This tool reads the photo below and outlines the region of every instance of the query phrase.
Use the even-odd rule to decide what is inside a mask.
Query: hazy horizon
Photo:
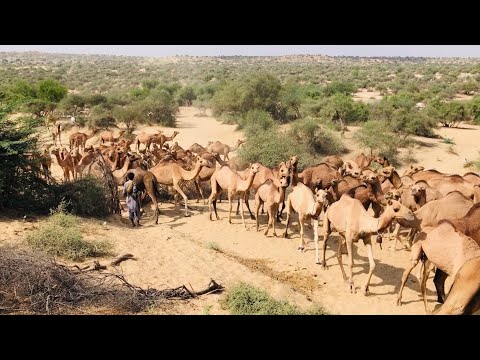
[[[480,58],[480,45],[0,45],[0,52],[29,52],[33,51],[49,53],[72,54],[120,55],[129,56],[155,57],[187,55],[194,56],[274,56],[293,55],[318,55],[341,56],[378,57],[469,57]]]

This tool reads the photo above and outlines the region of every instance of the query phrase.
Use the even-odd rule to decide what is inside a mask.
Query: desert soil
[[[354,246],[354,280],[357,290],[356,294],[350,294],[343,280],[336,257],[337,237],[335,232],[328,241],[327,254],[328,271],[315,264],[315,248],[311,229],[306,229],[307,249],[304,254],[296,251],[299,239],[295,217],[294,226],[289,229],[290,239],[281,238],[285,228],[284,221],[276,226],[279,237],[264,237],[266,215],[260,217],[260,232],[256,232],[254,226],[255,222],[246,216],[248,231],[242,227],[240,216],[233,215],[232,224],[228,224],[228,202],[218,203],[220,221],[208,221],[208,205],[190,200],[189,205],[192,209],[192,217],[184,217],[183,206],[177,208],[171,203],[160,204],[161,214],[158,225],[154,224],[151,207],[147,205],[142,228],[130,228],[127,213],[108,218],[104,224],[102,220],[80,220],[87,239],[109,239],[114,245],[116,254],[132,253],[138,260],[123,262],[119,267],[129,281],[142,287],[176,287],[183,284],[196,290],[204,289],[212,278],[227,288],[240,281],[265,289],[276,298],[289,300],[305,310],[315,303],[322,305],[328,312],[336,314],[425,314],[416,276],[418,269],[414,269],[404,289],[402,306],[396,306],[396,297],[404,268],[409,262],[410,252],[398,246],[395,252],[388,249],[394,243],[384,238],[382,251],[376,243],[373,248],[376,268],[370,284],[370,295],[364,297],[360,288],[366,279],[369,265],[364,245],[361,241]],[[461,129],[439,129],[437,134],[453,139],[456,155],[448,152],[449,146],[438,139],[420,139],[422,146],[414,151],[419,164],[445,172],[464,174],[467,170],[462,166],[466,159],[475,161],[478,157],[478,143],[479,127],[468,125]],[[191,107],[181,107],[177,129],[180,133],[175,140],[185,149],[195,142],[204,145],[210,140],[218,140],[233,145],[243,134],[235,130],[235,126],[222,124],[212,117],[210,112]],[[227,314],[220,304],[221,295],[211,294],[186,302],[182,302],[168,311],[158,310],[153,313],[214,314]],[[25,235],[40,224],[1,218],[0,244],[21,244]],[[349,159],[361,152],[350,137],[358,129],[353,127],[346,134],[346,141],[352,152],[343,157]],[[430,307],[437,306],[433,280],[429,279],[427,293]],[[54,159],[53,172],[58,180],[62,174]],[[155,132],[160,127],[141,127],[137,131]],[[98,144],[98,135],[86,144]],[[163,128],[168,136],[175,129]],[[65,144],[68,133],[61,138]],[[99,261],[111,262],[110,258]],[[254,209],[254,200],[249,202]]]

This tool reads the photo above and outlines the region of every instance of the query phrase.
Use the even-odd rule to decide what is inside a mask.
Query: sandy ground
[[[314,302],[320,304],[330,312],[337,314],[425,314],[416,276],[410,276],[403,293],[403,307],[396,306],[396,297],[404,268],[408,264],[409,252],[399,248],[394,253],[387,248],[392,244],[385,238],[382,251],[376,243],[373,249],[377,266],[371,281],[370,295],[364,296],[360,291],[368,272],[368,260],[363,242],[354,245],[354,280],[357,290],[357,294],[350,294],[343,280],[336,257],[337,237],[335,232],[329,240],[326,253],[329,270],[323,270],[314,262],[315,254],[312,231],[307,229],[306,238],[309,242],[305,253],[296,252],[299,237],[294,216],[294,226],[289,229],[290,238],[266,236],[254,230],[254,221],[246,217],[248,231],[242,228],[240,216],[233,215],[232,224],[227,224],[228,204],[224,201],[218,205],[221,221],[208,221],[208,205],[191,201],[192,217],[184,217],[183,206],[176,209],[172,203],[160,204],[161,214],[158,226],[153,223],[152,210],[148,207],[141,228],[130,228],[126,213],[110,217],[104,226],[100,220],[81,220],[88,239],[109,239],[114,245],[116,255],[127,253],[134,254],[138,261],[124,261],[120,266],[122,272],[131,282],[144,287],[150,286],[155,288],[176,287],[183,284],[196,290],[206,288],[211,278],[227,287],[241,281],[263,288],[277,298],[286,298],[307,310]],[[436,168],[441,171],[464,173],[463,158],[476,159],[478,154],[478,127],[468,126],[469,129],[440,129],[438,134],[455,139],[457,155],[447,154],[448,146],[437,139],[420,139],[425,145],[415,154],[419,162],[427,168]],[[241,132],[234,132],[235,126],[221,124],[207,113],[203,116],[196,116],[201,111],[194,108],[181,108],[177,130],[181,132],[176,139],[181,146],[187,147],[196,142],[205,145],[208,140],[220,140],[233,145],[238,138],[243,138]],[[205,314],[226,314],[219,304],[220,295],[207,295],[193,301],[183,302],[168,313]],[[0,219],[3,230],[0,234],[0,244],[21,243],[25,234],[38,224],[9,219]],[[428,280],[428,299],[431,307],[436,306],[433,280]],[[348,146],[353,146],[351,136],[356,128],[346,134]],[[285,229],[284,221],[276,227],[280,236]],[[355,148],[345,158],[354,157],[361,149]],[[261,231],[265,228],[266,216],[260,216]],[[61,173],[54,159],[54,173],[58,178]],[[154,132],[157,128],[142,128],[138,131]],[[164,129],[168,136],[174,129]],[[97,140],[89,140],[87,144],[96,144]]]

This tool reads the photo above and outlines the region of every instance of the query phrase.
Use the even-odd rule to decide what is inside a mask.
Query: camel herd
[[[395,238],[390,250],[395,251],[399,241],[412,252],[399,286],[397,304],[401,305],[402,291],[409,274],[420,263],[421,267],[419,280],[426,312],[430,313],[425,294],[426,284],[430,271],[435,270],[434,282],[441,307],[434,313],[445,314],[472,313],[480,309],[480,204],[480,176],[472,172],[464,175],[448,174],[411,165],[401,177],[386,158],[361,155],[354,159],[345,160],[336,155],[326,157],[317,165],[298,171],[298,157],[294,156],[282,162],[275,168],[269,168],[258,162],[248,164],[237,158],[228,157],[244,143],[241,139],[233,146],[215,140],[204,146],[196,143],[185,149],[173,141],[180,132],[174,131],[169,137],[161,131],[153,134],[139,133],[134,141],[121,139],[125,132],[121,131],[116,135],[108,131],[101,133],[99,145],[86,147],[86,142],[94,137],[98,128],[88,134],[79,132],[70,135],[68,148],[57,148],[57,139],[61,146],[59,126],[52,134],[53,144],[46,148],[42,157],[42,165],[48,175],[51,164],[50,154],[54,155],[64,174],[64,182],[87,175],[104,176],[95,167],[96,162],[107,164],[119,186],[123,184],[127,173],[133,172],[139,189],[151,198],[155,209],[155,222],[159,223],[158,197],[160,184],[176,192],[175,207],[178,195],[184,199],[185,216],[189,216],[188,199],[181,187],[187,182],[193,182],[198,193],[197,200],[206,201],[201,186],[202,182],[210,182],[211,192],[208,199],[209,220],[220,219],[217,213],[217,202],[225,191],[229,205],[228,221],[231,225],[233,202],[238,199],[236,214],[241,216],[242,224],[246,230],[243,207],[245,203],[252,219],[256,220],[256,230],[260,231],[259,214],[265,212],[267,217],[265,236],[273,227],[273,235],[277,236],[275,225],[282,221],[283,210],[287,211],[284,237],[288,237],[288,230],[293,214],[297,212],[300,239],[297,249],[305,252],[305,225],[312,227],[315,246],[315,262],[326,268],[325,251],[331,232],[338,232],[337,257],[341,272],[350,292],[356,292],[353,275],[354,254],[351,247],[361,239],[366,247],[369,261],[369,271],[362,288],[364,295],[369,293],[370,280],[375,270],[375,263],[372,247],[372,235],[380,245],[386,236]],[[323,238],[322,261],[319,254],[319,219],[323,212],[322,232]],[[445,297],[444,282],[449,275],[455,278],[449,295]],[[345,249],[348,257],[348,273],[343,269],[342,254]],[[255,212],[250,211],[249,200],[251,191],[255,194]],[[399,231],[403,228],[410,230],[405,240],[401,238]],[[377,163],[377,170],[372,170],[372,163]],[[372,207],[373,215],[367,211]]]

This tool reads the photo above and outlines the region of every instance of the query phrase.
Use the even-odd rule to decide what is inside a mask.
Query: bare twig
[[[138,260],[131,254],[126,254],[119,257],[114,261],[110,264],[113,266],[116,266],[120,264],[120,263],[129,259],[136,260]]]

